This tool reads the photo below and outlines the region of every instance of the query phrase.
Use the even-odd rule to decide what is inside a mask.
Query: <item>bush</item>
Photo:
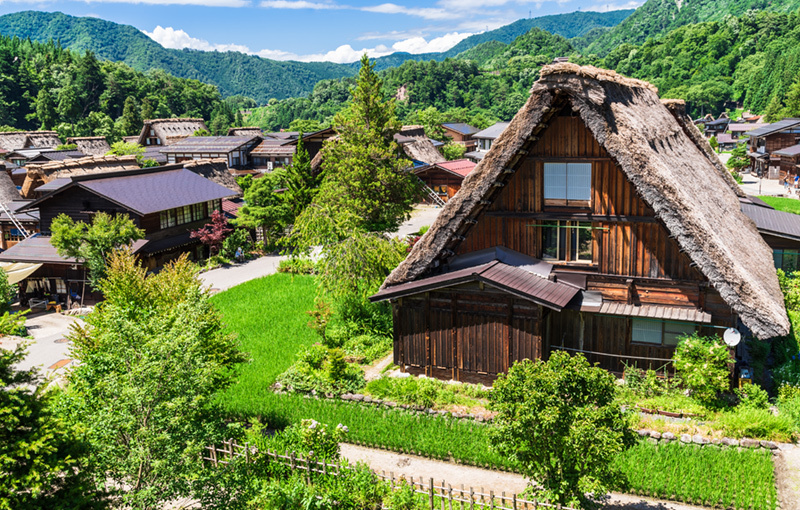
[[[664,395],[676,389],[680,386],[680,379],[676,377],[671,378],[667,377],[658,377],[658,373],[655,370],[649,369],[645,371],[636,367],[632,367],[625,365],[624,378],[625,387],[633,392],[636,396],[643,397],[652,397]]]
[[[488,399],[490,392],[477,385],[467,384],[451,384],[435,379],[411,377],[402,378],[388,377],[387,376],[368,382],[366,390],[369,394],[379,398],[405,404],[419,405],[429,408],[454,404],[468,406],[479,404],[478,399]]]
[[[277,378],[277,383],[284,389],[295,392],[308,393],[319,393],[335,395],[357,391],[364,387],[365,383],[363,372],[358,366],[346,363],[344,359],[344,353],[338,348],[330,349],[320,344],[316,344],[308,348],[303,349],[298,353],[296,362]]]
[[[339,443],[343,441],[348,431],[347,427],[340,424],[335,427],[330,427],[326,424],[322,424],[312,419],[305,419],[288,427],[270,440],[271,447],[289,453],[293,451],[302,456],[308,456],[311,451],[315,457],[330,460],[338,460],[340,456],[340,450]]]
[[[12,304],[16,296],[16,286],[9,284],[7,275],[5,271],[0,271],[0,313],[5,312],[9,312]]]
[[[683,338],[678,345],[673,356],[676,370],[681,377],[685,386],[691,390],[692,396],[705,403],[711,403],[719,393],[729,388],[729,373],[728,363],[733,362],[728,347],[717,338],[704,337],[695,332],[691,335]]]
[[[237,248],[241,247],[245,255],[251,250],[252,242],[248,230],[237,228],[230,233],[225,239],[222,244],[221,255],[229,259],[234,259]]]
[[[521,472],[539,485],[535,490],[543,498],[572,506],[586,503],[586,493],[600,496],[620,483],[622,477],[612,466],[613,459],[633,442],[627,419],[615,401],[615,377],[599,367],[592,367],[583,355],[572,357],[564,351],[552,352],[548,361],[530,360],[515,363],[505,375],[501,374],[494,384],[491,396],[491,407],[498,411],[494,427],[490,432],[492,443],[499,453],[520,464]]]
[[[734,391],[739,401],[739,408],[762,409],[767,409],[769,406],[769,396],[767,392],[759,386],[754,384],[743,385],[741,389],[737,388]]]
[[[25,326],[27,311],[15,313],[10,313],[7,311],[0,316],[0,336],[12,335],[19,336],[27,336],[27,330]]]
[[[300,257],[290,257],[290,258],[280,261],[278,268],[278,272],[293,274],[314,274],[315,270],[314,262],[310,258]]]
[[[779,388],[777,405],[780,413],[793,421],[796,430],[800,430],[800,386],[796,386],[784,385]]]

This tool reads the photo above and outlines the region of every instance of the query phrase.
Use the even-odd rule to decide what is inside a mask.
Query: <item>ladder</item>
[[[0,210],[7,215],[13,224],[15,226],[25,239],[31,237],[31,235],[22,225],[16,217],[6,205],[0,202]]]
[[[445,207],[445,201],[443,201],[441,197],[432,189],[420,179],[419,179],[422,184],[423,190],[428,196],[434,205],[441,207]]]

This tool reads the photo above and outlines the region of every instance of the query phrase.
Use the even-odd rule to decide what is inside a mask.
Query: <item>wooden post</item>
[[[295,468],[295,459],[296,461],[295,453],[293,450],[290,455],[290,466],[293,471]]]
[[[313,452],[309,452],[306,462],[307,466],[307,483],[310,484],[312,480],[312,472],[314,463],[313,458]]]
[[[472,487],[470,487],[470,510],[474,510],[474,491]]]
[[[490,508],[493,510],[494,510],[494,494],[492,490],[490,490]]]
[[[452,358],[452,378],[457,381],[460,380],[460,373],[458,367],[458,339],[457,316],[458,318],[457,309],[457,296],[452,294],[451,307],[451,319],[452,323],[451,334]]]
[[[448,494],[449,506],[449,510],[452,510],[453,508],[452,502],[453,502],[452,490],[452,486],[448,484]]]
[[[244,447],[245,445],[245,463],[248,464],[250,463],[250,459],[249,455],[250,451],[249,444],[248,442],[245,442]]]
[[[425,292],[424,310],[425,332],[426,354],[426,361],[425,374],[428,376],[432,376],[432,350],[430,330],[430,309],[431,311],[430,302],[430,292]]]
[[[430,506],[431,510],[434,510],[434,479],[431,477],[429,480],[429,488]]]
[[[517,497],[516,493],[512,495],[512,510],[517,510]]]

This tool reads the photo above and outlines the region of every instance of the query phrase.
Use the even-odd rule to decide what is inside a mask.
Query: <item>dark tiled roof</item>
[[[622,303],[605,302],[600,306],[599,314],[642,318],[663,319],[683,322],[702,323],[711,323],[711,315],[698,309],[667,306],[646,305],[642,306],[630,305]]]
[[[142,160],[153,160],[161,164],[166,164],[168,160],[167,156],[161,152],[162,146],[156,146],[146,146],[143,154],[142,155]]]
[[[757,137],[765,136],[792,127],[800,126],[800,119],[794,118],[785,119],[745,133],[746,136]]]
[[[454,131],[458,132],[464,135],[471,135],[478,132],[478,129],[466,123],[443,123],[442,126]]]
[[[773,154],[783,156],[795,156],[800,155],[800,144],[792,146],[773,152]]]
[[[178,169],[166,171],[118,176],[88,180],[80,180],[77,184],[141,214],[147,214],[216,199],[220,199],[232,196],[233,192],[229,189],[213,182],[186,169]]]
[[[487,153],[487,151],[472,151],[464,154],[465,158],[477,159],[475,160],[481,161]]]
[[[730,119],[723,118],[715,120],[703,122],[706,128],[711,127],[719,127],[726,126],[730,123]]]
[[[483,130],[473,134],[473,138],[491,139],[495,139],[499,137],[505,130],[509,126],[510,122],[499,122]]]
[[[190,237],[191,231],[187,231],[182,233],[168,237],[155,241],[147,241],[140,249],[140,253],[151,255],[175,249],[183,246],[200,243],[199,239],[193,239]]]
[[[769,234],[790,239],[800,240],[800,215],[795,214],[764,207],[752,204],[741,203],[741,210],[755,223],[758,230],[763,234]]]
[[[46,193],[60,189],[60,188],[69,184],[73,181],[69,178],[57,178],[44,184],[35,189],[39,192]]]
[[[373,302],[406,296],[474,281],[480,281],[497,288],[518,296],[557,310],[564,308],[580,290],[576,287],[562,283],[558,283],[530,272],[525,269],[506,264],[498,260],[453,271],[446,273],[385,288],[370,298]]]
[[[46,263],[75,264],[77,261],[71,258],[66,258],[59,256],[55,248],[50,242],[50,237],[35,235],[16,244],[0,254],[0,262],[21,262]]]
[[[231,152],[238,149],[245,144],[258,140],[260,137],[252,136],[229,136],[209,137],[191,136],[161,149],[162,153],[224,153]]]
[[[86,154],[85,154],[79,150],[62,150],[58,151],[42,151],[39,156],[48,160],[53,161],[62,161],[66,159],[72,159],[86,157]]]

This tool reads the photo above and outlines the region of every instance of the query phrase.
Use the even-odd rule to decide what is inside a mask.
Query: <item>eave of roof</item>
[[[754,137],[760,137],[769,135],[783,130],[792,128],[800,125],[800,119],[795,119],[785,119],[751,131],[749,131],[744,133],[745,136]]]

